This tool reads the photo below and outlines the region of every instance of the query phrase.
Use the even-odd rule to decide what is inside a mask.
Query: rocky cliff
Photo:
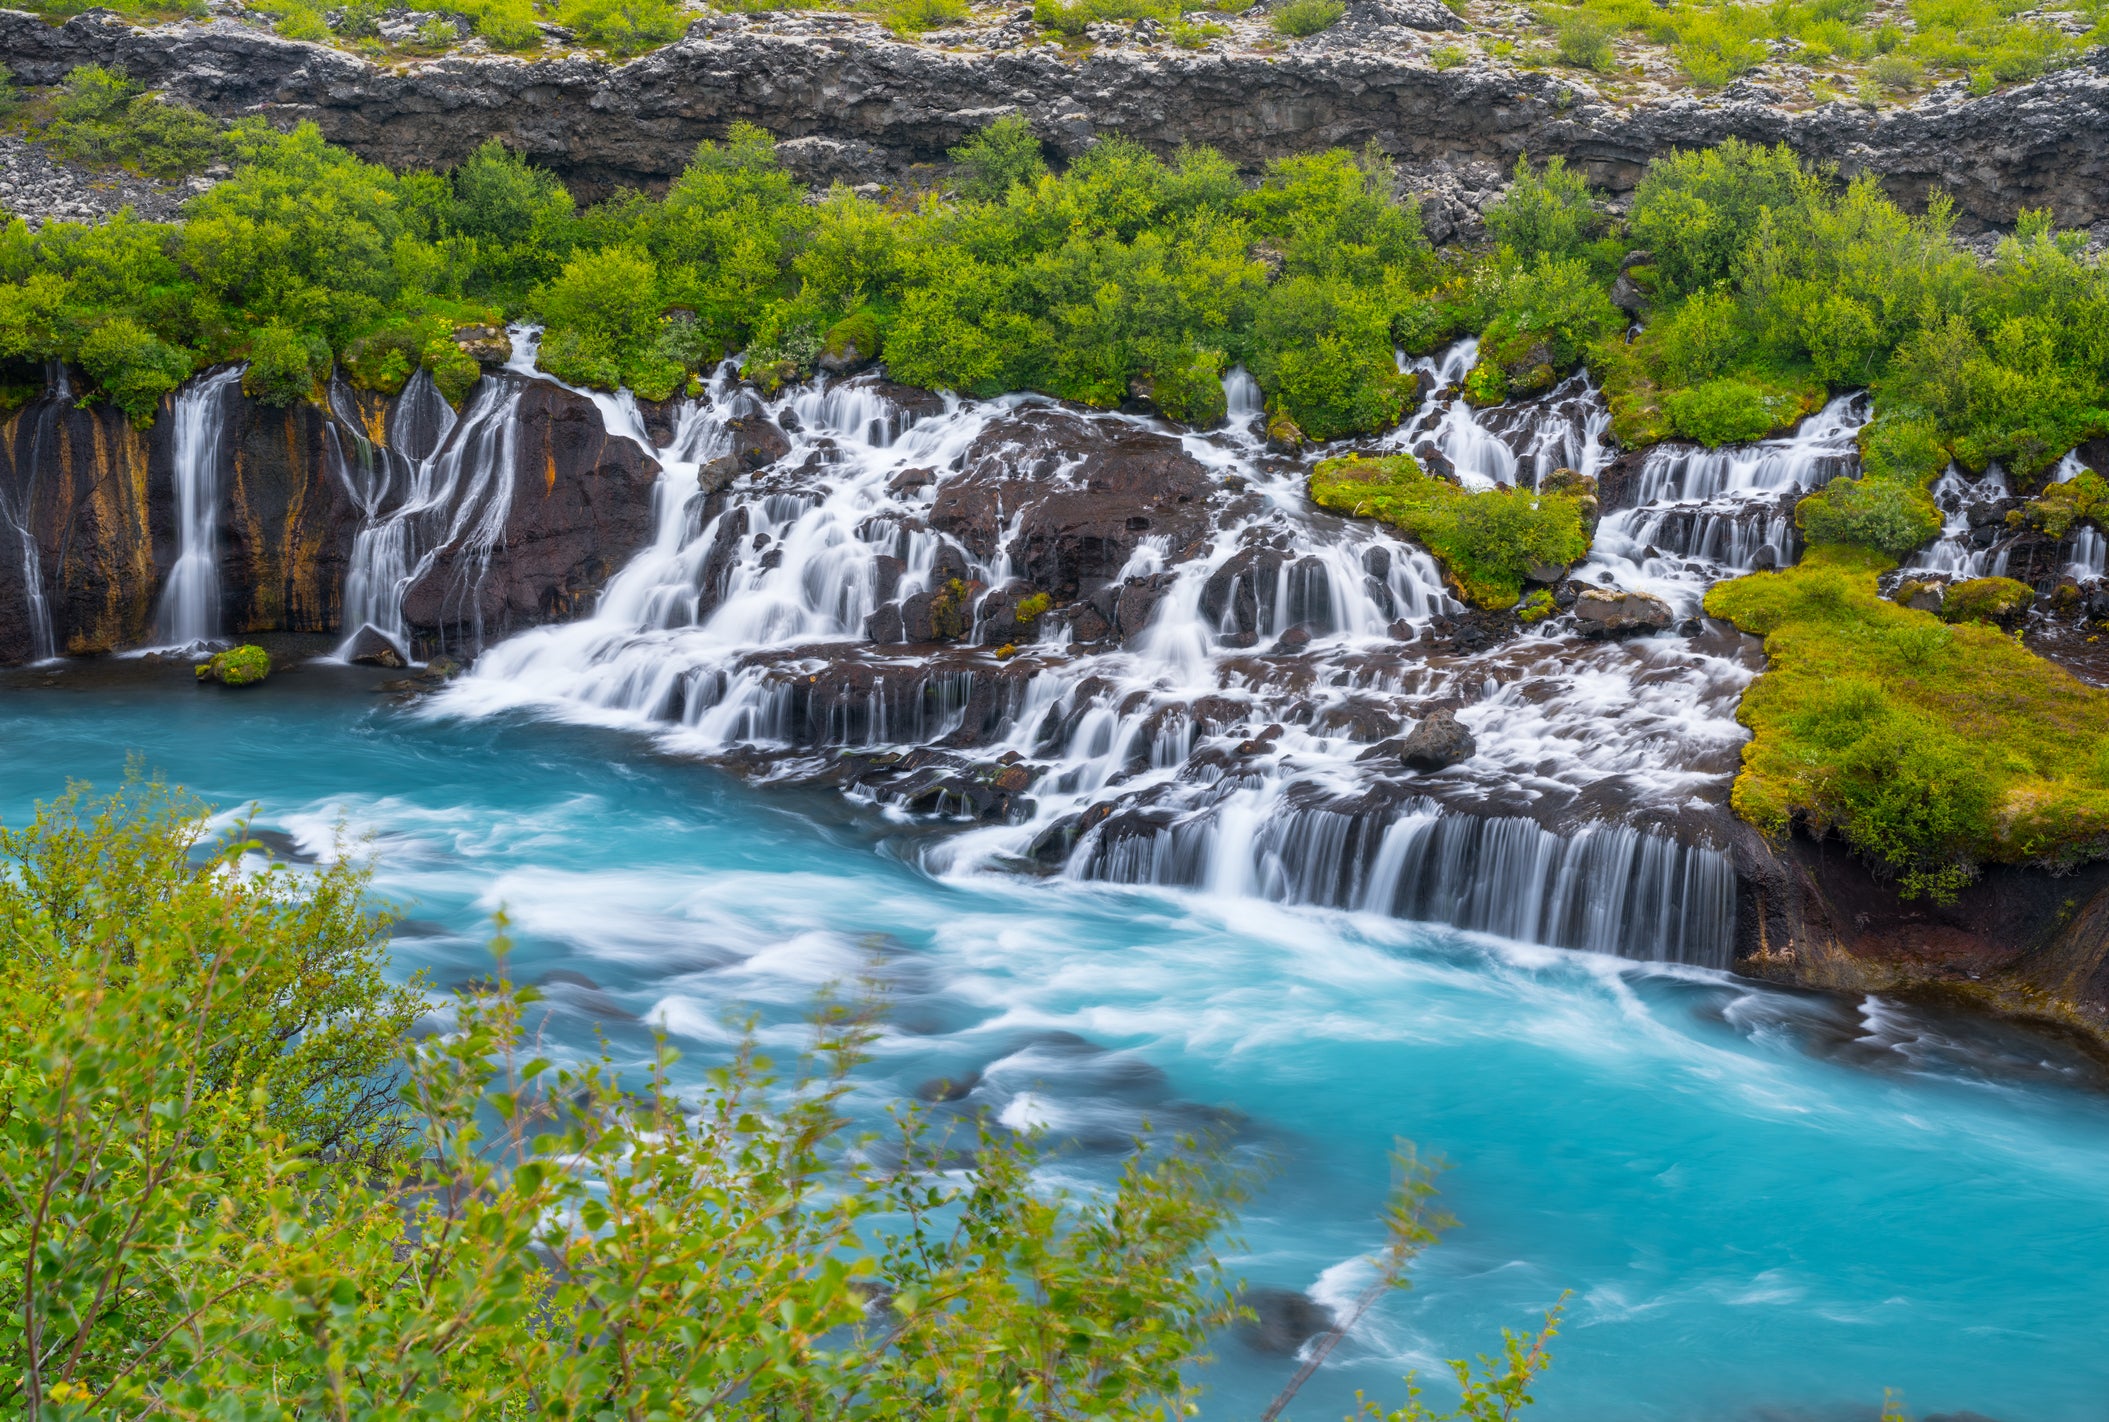
[[[155,609],[178,551],[174,421],[167,412],[143,433],[108,406],[77,407],[62,371],[48,388],[0,426],[0,666],[46,655],[85,655],[148,646],[155,640]],[[555,385],[500,375],[488,379],[523,385],[505,446],[504,503],[493,509],[467,508],[468,488],[432,500],[425,512],[439,533],[400,598],[408,629],[418,645],[466,652],[524,626],[576,616],[603,582],[648,538],[656,464],[635,442],[609,434],[592,402]],[[330,408],[309,400],[272,408],[237,393],[226,400],[212,452],[220,482],[214,541],[222,632],[229,636],[269,632],[341,633],[347,581],[361,534],[420,498],[417,458],[371,458],[391,433],[386,403],[339,388]],[[384,483],[363,500],[356,477],[362,444]]]
[[[1652,155],[1730,138],[1789,143],[1807,156],[1878,175],[1897,197],[1917,202],[1936,187],[1954,195],[1966,230],[2010,226],[2017,208],[2051,208],[2064,226],[2090,227],[2109,219],[2109,64],[2098,49],[2086,64],[1980,99],[1951,83],[1908,108],[1875,112],[1843,100],[1796,111],[1749,90],[1611,104],[1574,79],[1483,62],[1439,70],[1427,61],[1427,38],[1410,24],[1352,25],[1272,54],[1102,46],[1080,56],[1052,44],[1023,43],[1031,27],[950,49],[896,41],[871,21],[843,15],[698,20],[685,40],[622,66],[580,56],[535,60],[468,54],[394,68],[221,20],[136,29],[104,11],[80,15],[58,28],[24,12],[0,11],[0,56],[21,83],[49,84],[80,63],[108,64],[214,112],[315,120],[328,137],[390,167],[449,166],[493,136],[562,173],[583,196],[663,182],[682,167],[697,142],[749,121],[789,141],[785,156],[808,181],[897,182],[1003,112],[1024,112],[1053,147],[1073,155],[1106,133],[1124,133],[1166,153],[1184,142],[1212,145],[1243,166],[1323,146],[1376,144],[1439,191],[1434,229],[1469,217],[1473,193],[1456,185],[1460,169],[1505,170],[1518,154],[1567,156],[1614,193],[1630,188]]]

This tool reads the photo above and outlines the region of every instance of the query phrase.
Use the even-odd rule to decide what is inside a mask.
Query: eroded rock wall
[[[82,15],[57,28],[23,12],[0,11],[0,57],[22,83],[50,84],[78,63],[110,64],[215,112],[314,120],[330,138],[390,167],[449,166],[494,136],[565,175],[582,196],[601,196],[619,184],[655,186],[680,170],[696,143],[745,120],[789,141],[787,156],[808,181],[895,181],[1004,112],[1024,112],[1051,145],[1072,156],[1106,133],[1124,133],[1166,153],[1185,143],[1211,144],[1248,169],[1282,154],[1374,142],[1410,168],[1565,155],[1614,192],[1630,188],[1652,156],[1730,138],[1789,143],[1808,157],[1879,175],[1897,197],[1918,202],[1936,187],[1954,195],[1965,230],[2011,225],[2017,208],[2049,207],[2067,227],[2109,221],[2109,61],[2099,49],[2083,65],[1981,99],[1948,84],[1910,108],[1872,113],[1844,100],[1797,113],[1753,97],[1611,105],[1564,76],[1479,64],[1439,71],[1395,35],[1365,46],[1296,45],[1276,55],[1102,48],[1079,60],[1051,45],[957,52],[897,41],[863,18],[812,18],[803,33],[770,33],[730,15],[697,22],[685,40],[621,66],[586,58],[451,57],[397,69],[224,21],[134,29],[104,11]]]
[[[156,604],[177,554],[171,419],[139,432],[109,405],[78,406],[62,377],[0,426],[0,666],[28,661],[41,654],[89,655],[152,645]],[[487,545],[455,508],[434,509],[433,522],[449,533],[403,600],[414,636],[426,644],[467,652],[523,627],[582,615],[599,589],[650,537],[656,463],[633,442],[609,434],[590,399],[539,381],[522,391],[511,441],[510,498]],[[385,436],[394,415],[384,402],[347,393],[339,402],[361,427],[311,401],[276,408],[239,396],[229,399],[221,434],[216,554],[222,634],[342,632],[345,588],[357,540],[368,519],[347,476],[360,436]],[[411,495],[413,459],[401,459],[376,511],[383,518]]]

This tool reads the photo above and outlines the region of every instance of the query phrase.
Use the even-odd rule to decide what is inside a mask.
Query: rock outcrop
[[[50,388],[0,426],[0,666],[48,655],[88,655],[151,645],[156,603],[177,553],[171,419],[137,431],[111,406],[78,407],[60,371]],[[434,523],[450,535],[404,594],[404,617],[420,649],[472,650],[520,628],[583,614],[604,581],[650,538],[656,462],[631,440],[609,434],[591,400],[552,384],[533,381],[519,395],[509,439],[494,446],[510,452],[506,505],[489,520],[456,518],[457,508],[433,509]],[[222,635],[340,632],[355,547],[370,515],[353,492],[350,463],[361,438],[394,435],[393,481],[372,509],[383,520],[404,503],[412,458],[433,450],[401,405],[339,389],[332,410],[308,401],[273,408],[239,395],[228,398],[219,437],[220,501],[215,544]]]
[[[56,28],[24,12],[0,11],[0,56],[21,83],[50,84],[79,63],[105,63],[214,112],[314,120],[330,138],[391,167],[449,166],[493,136],[562,173],[582,196],[662,183],[683,166],[697,142],[749,121],[788,141],[785,155],[806,181],[895,182],[1002,113],[1024,113],[1051,147],[1071,157],[1105,134],[1123,133],[1166,153],[1185,143],[1213,145],[1243,167],[1315,147],[1376,145],[1414,172],[1563,155],[1612,192],[1628,190],[1654,155],[1729,139],[1788,143],[1810,158],[1877,175],[1897,198],[1918,203],[1936,188],[1954,196],[1965,231],[2010,225],[2018,208],[2050,208],[2063,226],[2087,227],[2109,219],[2109,54],[2037,81],[1977,99],[1961,84],[1945,84],[1911,107],[1873,113],[1845,100],[1794,113],[1754,95],[1611,105],[1568,77],[1480,62],[1439,71],[1427,63],[1413,28],[1385,22],[1381,41],[1358,41],[1354,25],[1274,54],[1100,47],[1080,60],[1057,46],[1006,35],[1007,49],[951,49],[897,41],[862,16],[809,16],[776,30],[736,15],[700,19],[683,41],[623,65],[576,56],[541,60],[459,55],[397,68],[221,20],[135,29],[106,11],[89,11]]]

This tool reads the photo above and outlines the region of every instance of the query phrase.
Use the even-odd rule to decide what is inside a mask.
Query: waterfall
[[[1932,485],[1931,496],[1944,517],[1942,535],[1906,565],[1907,571],[1928,572],[1959,579],[2002,575],[2008,554],[1993,541],[1980,546],[1968,513],[1973,505],[2011,496],[2003,470],[1994,463],[1977,481],[1971,481],[1952,463]]]
[[[176,557],[163,588],[156,615],[157,634],[163,647],[173,649],[199,647],[221,635],[217,550],[223,436],[228,399],[239,388],[240,368],[219,370],[179,390],[171,400],[168,417],[171,429],[171,473],[174,495]]]
[[[482,636],[476,588],[501,535],[512,500],[516,458],[516,414],[525,383],[516,377],[487,375],[477,383],[465,412],[458,419],[422,370],[405,386],[380,447],[367,439],[356,413],[338,402],[339,426],[351,437],[352,451],[336,448],[337,472],[362,514],[347,574],[342,625],[348,633],[337,654],[348,655],[368,630],[387,639],[406,662],[414,653],[403,613],[403,597],[447,549],[467,553],[465,580],[450,603],[470,607],[477,641]],[[333,389],[333,404],[349,396]]]
[[[1020,395],[984,401],[906,393],[871,378],[824,380],[765,398],[724,366],[699,398],[680,402],[658,458],[652,535],[580,621],[528,630],[493,646],[431,702],[431,713],[482,716],[522,709],[652,733],[672,749],[834,782],[890,812],[953,817],[955,832],[918,850],[937,873],[1028,865],[1080,879],[1158,885],[1421,918],[1538,942],[1704,964],[1725,963],[1734,935],[1733,876],[1721,851],[1631,823],[1682,823],[1696,801],[1722,813],[1744,734],[1732,713],[1756,665],[1747,649],[1664,638],[1599,643],[1541,630],[1482,651],[1430,641],[1462,611],[1427,552],[1378,526],[1313,509],[1303,488],[1307,467],[1260,450],[1260,392],[1242,369],[1225,373],[1226,424],[1205,433]],[[1593,383],[1578,375],[1538,400],[1474,411],[1453,389],[1475,354],[1470,341],[1411,368],[1433,389],[1381,447],[1411,449],[1465,481],[1537,483],[1557,467],[1600,472],[1609,417]],[[1105,532],[1078,533],[1073,557],[1118,551],[1021,635],[1008,610],[1069,518],[1099,530],[1097,492],[1133,461],[1199,488]],[[1405,769],[1394,740],[1435,706],[1454,707],[1480,743],[1471,761],[1432,777]],[[1785,441],[1721,457],[1778,466],[1809,482],[1850,436],[1864,402]],[[1726,561],[1791,546],[1778,519],[1690,535]],[[962,586],[980,601],[960,611],[957,642],[912,643],[910,610]],[[761,468],[727,472],[743,438],[768,424],[789,450]],[[594,395],[610,431],[652,445],[626,396]],[[531,374],[531,333],[515,336],[517,375]],[[1613,558],[1591,572],[1614,580],[1640,572]],[[434,460],[461,448],[474,407]],[[376,527],[409,523],[407,498]]]
[[[0,484],[0,519],[12,533],[19,549],[33,662],[43,662],[58,656],[57,640],[43,578],[41,553],[35,533],[32,499],[44,462],[51,454],[57,421],[72,402],[72,391],[64,362],[52,362],[47,372],[47,389],[40,409],[36,411],[27,449],[18,470],[22,477],[13,488]]]

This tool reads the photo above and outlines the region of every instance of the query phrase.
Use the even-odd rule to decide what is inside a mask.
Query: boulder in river
[[[1420,771],[1439,771],[1469,760],[1476,752],[1476,741],[1451,710],[1436,710],[1423,719],[1400,743],[1400,759],[1408,768]]]
[[[1675,614],[1667,603],[1651,594],[1629,590],[1593,588],[1580,593],[1572,609],[1579,628],[1586,635],[1603,637],[1666,630],[1675,623]]]
[[[1256,1352],[1279,1356],[1294,1355],[1303,1344],[1335,1325],[1331,1311],[1302,1291],[1263,1287],[1248,1287],[1239,1294],[1238,1305],[1254,1315],[1238,1324],[1239,1339]]]
[[[389,669],[402,669],[406,664],[399,650],[391,640],[369,624],[361,628],[344,655],[346,660],[356,664],[371,665]]]

